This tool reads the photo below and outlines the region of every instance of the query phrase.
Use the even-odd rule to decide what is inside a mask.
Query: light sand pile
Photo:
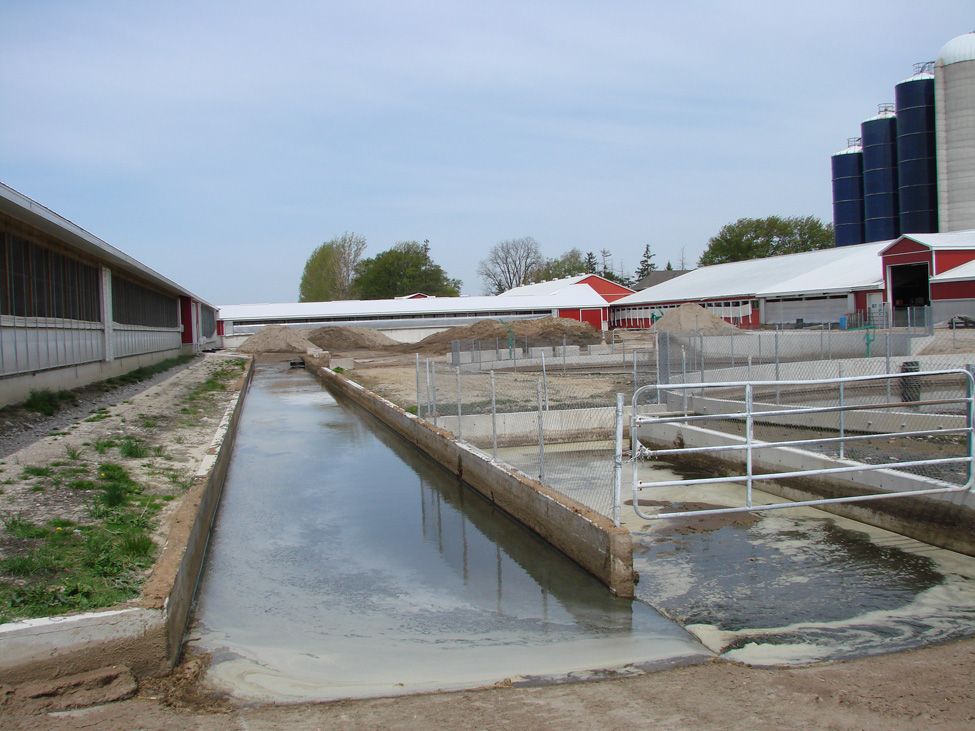
[[[685,303],[677,308],[665,310],[664,316],[656,322],[656,329],[661,331],[682,332],[692,332],[696,331],[706,334],[723,334],[730,333],[735,328],[724,320],[710,312],[702,306],[692,303]]]
[[[505,321],[521,340],[526,336],[532,341],[561,345],[564,335],[567,345],[582,345],[601,342],[601,335],[592,325],[571,319],[550,317],[541,319]],[[450,351],[450,343],[454,340],[462,340],[481,339],[485,340],[500,339],[502,346],[506,346],[509,333],[508,328],[497,320],[484,319],[471,325],[455,327],[429,336],[418,343],[414,348],[422,352],[435,353],[445,353]]]
[[[330,326],[304,332],[305,336],[314,344],[329,351],[358,350],[373,350],[386,349],[400,344],[374,328],[347,326]]]
[[[238,348],[239,352],[255,354],[266,353],[304,353],[311,349],[318,349],[316,345],[307,339],[299,332],[294,329],[281,325],[267,325],[244,341]]]

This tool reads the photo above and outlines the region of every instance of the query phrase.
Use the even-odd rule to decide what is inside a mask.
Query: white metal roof
[[[943,46],[938,55],[936,65],[944,66],[965,61],[975,60],[975,32],[956,37]]]
[[[575,284],[549,295],[516,296],[434,297],[406,300],[398,299],[362,300],[295,303],[276,303],[225,305],[220,307],[220,319],[236,322],[251,320],[276,320],[305,319],[319,317],[333,318],[340,317],[356,318],[435,317],[441,314],[469,313],[474,316],[481,314],[486,318],[494,313],[534,311],[556,309],[607,307],[607,302],[589,286]]]
[[[887,249],[903,239],[909,239],[928,247],[933,250],[956,250],[975,249],[975,229],[968,229],[941,233],[918,233],[904,234],[898,239],[888,242]]]
[[[975,261],[971,261],[948,270],[929,279],[930,283],[960,281],[968,281],[975,280]]]
[[[0,211],[105,262],[133,274],[137,275],[163,289],[190,297],[209,306],[213,305],[128,255],[47,208],[0,181]]]
[[[882,288],[883,274],[880,253],[891,242],[885,241],[852,246],[836,247],[821,250],[701,267],[681,276],[616,301],[612,305],[620,306],[730,298],[769,297],[805,294],[822,294],[856,290]]]

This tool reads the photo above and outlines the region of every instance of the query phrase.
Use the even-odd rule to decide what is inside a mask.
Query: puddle
[[[710,648],[728,658],[756,664],[802,664],[898,651],[975,634],[975,559],[807,507],[721,519],[695,518],[645,523],[627,505],[623,516],[634,537],[634,568],[641,573],[637,596],[688,628]],[[729,484],[700,488],[663,488],[652,495],[666,504],[681,498],[721,507],[741,504],[741,487]],[[658,463],[646,466],[640,480],[673,480],[676,472]],[[756,502],[780,502],[781,498],[756,491]]]
[[[248,396],[187,642],[195,649],[214,654],[207,684],[248,702],[288,702],[374,696],[600,676],[705,659],[712,655],[692,636],[642,602],[614,598],[602,584],[485,501],[360,410],[332,398],[309,374],[277,364],[260,364]]]

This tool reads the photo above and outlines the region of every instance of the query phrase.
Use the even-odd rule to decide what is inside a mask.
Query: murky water
[[[801,664],[897,651],[975,634],[975,559],[810,508],[771,511],[737,519],[684,519],[645,523],[627,505],[623,512],[634,539],[634,567],[642,574],[637,596],[682,623],[712,649],[726,657],[756,664]],[[742,505],[742,487],[728,484],[702,488],[664,488],[645,497],[673,505],[683,500],[715,506]],[[640,480],[671,480],[678,474],[661,462],[646,465]],[[781,502],[781,498],[756,491],[755,502]]]
[[[307,373],[267,363],[259,367],[247,399],[189,637],[191,646],[214,655],[207,682],[246,701],[290,701],[384,695],[616,672],[705,658],[710,654],[693,637],[643,603],[613,598],[606,588],[355,407],[337,401]]]
[[[636,588],[637,597],[683,625],[711,649],[725,657],[760,665],[805,664],[903,650],[975,634],[975,558],[933,547],[906,537],[807,507],[733,517],[691,518],[649,522],[638,517],[632,509],[631,466],[625,465],[622,522],[633,534],[634,568],[642,577]],[[645,513],[657,511],[650,501],[671,513],[687,502],[710,508],[744,505],[743,486],[728,483],[708,486],[649,489],[640,494]],[[580,476],[599,474],[601,480],[572,480],[560,473],[566,493],[583,500],[595,484],[602,484],[608,500],[612,477],[612,450],[607,446],[600,455],[591,443],[575,455],[568,454],[573,445],[558,445],[561,452],[550,463],[570,467]],[[678,471],[663,461],[642,463],[640,479],[645,482],[712,476]],[[499,449],[499,457],[517,466],[531,466],[537,447]],[[782,498],[755,490],[755,503],[783,502]]]

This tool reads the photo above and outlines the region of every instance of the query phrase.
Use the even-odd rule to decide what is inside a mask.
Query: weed
[[[82,452],[81,448],[77,448],[69,445],[65,445],[65,451],[67,456],[70,460],[75,461],[79,460]]]
[[[331,370],[337,374],[341,374],[340,375],[345,373],[345,369],[341,366],[337,366]]]
[[[98,422],[111,417],[107,410],[99,409],[90,417],[83,420],[86,422]]]
[[[139,557],[149,557],[155,552],[155,544],[151,537],[143,532],[122,537],[120,548],[122,552],[130,556]]]
[[[31,477],[48,477],[51,473],[51,467],[46,467],[28,466],[23,469],[22,477],[26,478]]]
[[[110,449],[116,445],[116,442],[111,439],[104,438],[96,440],[93,446],[95,450],[98,454],[105,454]]]
[[[119,444],[119,450],[122,456],[133,459],[147,457],[149,450],[145,443],[140,439],[133,437],[124,437]]]
[[[52,416],[59,410],[60,406],[58,395],[53,391],[49,389],[43,389],[39,390],[31,390],[24,405],[27,410],[42,414],[46,416]]]
[[[89,490],[96,489],[97,485],[93,481],[82,479],[76,479],[67,483],[67,487],[80,490]]]
[[[14,576],[21,577],[33,575],[38,572],[40,565],[34,552],[8,558],[0,562],[4,572]]]
[[[17,514],[3,518],[3,524],[4,528],[9,535],[15,538],[26,540],[47,537],[48,531],[45,527],[36,525],[27,519],[23,518],[21,514]]]
[[[156,445],[150,449],[153,456],[161,458],[168,459],[168,455],[166,454],[164,446],[160,445]]]
[[[103,488],[103,493],[101,497],[101,501],[104,506],[108,508],[117,508],[126,504],[128,500],[128,493],[124,486],[120,483],[112,482]]]

